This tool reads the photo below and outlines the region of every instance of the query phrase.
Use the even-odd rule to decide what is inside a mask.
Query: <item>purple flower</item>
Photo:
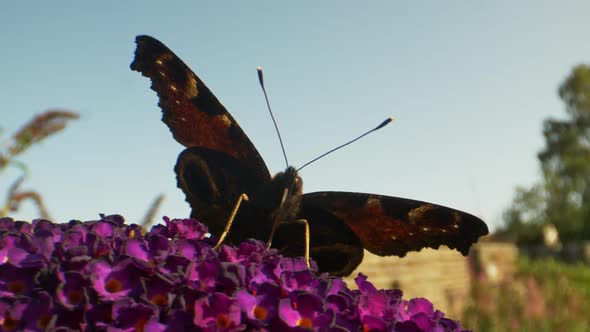
[[[146,240],[134,238],[125,243],[125,254],[131,257],[148,262],[150,257],[149,256]]]
[[[349,292],[348,286],[347,285],[345,281],[339,278],[329,278],[327,281],[327,295],[338,294],[339,294],[343,292]]]
[[[222,260],[234,263],[241,263],[246,266],[252,264],[259,264],[267,253],[266,249],[263,243],[255,240],[249,239],[244,242],[240,243],[238,247],[236,248],[226,245],[222,245],[219,256]]]
[[[149,251],[151,256],[159,256],[163,255],[166,256],[170,250],[170,242],[166,236],[159,234],[154,234],[148,233],[145,238],[148,242]]]
[[[67,252],[71,250],[75,250],[76,248],[83,247],[87,249],[85,246],[86,238],[88,231],[86,228],[81,225],[76,225],[71,229],[65,232],[64,232],[61,244],[59,248],[63,252]]]
[[[317,277],[312,271],[306,269],[302,270],[291,271],[289,270],[283,271],[281,278],[281,285],[284,290],[290,293],[297,290],[304,290],[313,293],[324,295],[327,284],[325,281]]]
[[[212,257],[204,261],[190,263],[187,269],[186,279],[193,288],[205,292],[210,292],[214,290],[221,271],[221,263],[213,257]]]
[[[142,286],[143,288],[142,293],[144,298],[151,303],[158,306],[167,306],[169,303],[175,287],[174,281],[170,280],[166,278],[161,274],[157,274],[147,279],[142,279]]]
[[[12,218],[4,217],[2,218],[0,218],[0,232],[11,231],[13,231],[14,225],[15,224]]]
[[[4,298],[0,299],[0,328],[4,331],[45,331],[49,324],[51,317],[51,297],[45,292],[41,292],[38,297],[32,299],[27,297],[9,298]]]
[[[171,220],[167,218],[163,218],[168,228],[169,235],[173,235],[178,238],[183,239],[193,239],[202,240],[208,232],[207,228],[202,224],[193,219],[175,219]]]
[[[279,308],[279,317],[286,325],[292,328],[298,327],[307,328],[328,328],[333,323],[334,319],[333,311],[330,310],[326,311],[323,300],[317,295],[304,292],[299,292],[297,293],[293,293],[287,298],[280,301]]]
[[[425,314],[428,316],[432,316],[434,313],[434,307],[431,302],[424,298],[414,298],[407,302],[406,309],[401,311],[402,314],[410,317],[414,316],[418,314]],[[402,305],[403,308],[403,302]]]
[[[24,324],[26,324],[26,319],[23,315],[31,299],[25,297],[21,297],[17,299],[7,300],[0,300],[0,317],[3,317],[1,326],[3,330],[13,330],[15,331],[21,329]]]
[[[130,299],[124,299],[114,303],[112,308],[113,324],[118,328],[117,331],[145,331],[147,326],[159,331],[164,331],[164,325],[158,323],[158,312],[154,307],[140,303],[136,303]]]
[[[273,283],[278,285],[280,282],[280,276],[275,275],[276,267],[280,259],[278,256],[274,255],[265,257],[261,265],[254,264],[250,264],[247,268],[247,273],[246,277],[248,284],[248,288],[255,290],[261,285],[265,283]]]
[[[342,279],[332,278],[325,274],[319,275],[314,261],[308,270],[303,258],[284,258],[275,249],[267,250],[262,242],[250,239],[236,246],[225,244],[218,250],[212,250],[216,240],[208,236],[206,227],[191,219],[164,219],[166,225],[157,225],[144,235],[138,225],[126,225],[120,215],[101,216],[101,220],[87,222],[73,221],[66,224],[54,224],[46,220],[35,220],[32,224],[5,218],[0,219],[0,326],[3,330],[54,331],[148,331],[152,332],[194,330],[211,331],[274,331],[278,330],[357,331],[461,331],[460,323],[447,318],[426,299],[403,300],[400,290],[378,290],[361,274],[355,280],[359,290],[350,290]]]
[[[281,257],[276,267],[274,272],[277,277],[280,277],[283,273],[283,271],[297,272],[300,271],[308,271],[307,266],[303,257],[294,258],[286,257]],[[317,266],[315,266],[315,261],[312,266],[311,271],[315,273],[317,272]]]
[[[113,254],[119,254],[114,252],[113,246],[109,245],[109,240],[113,239],[106,239],[97,234],[98,233],[90,232],[87,235],[85,245],[88,251],[88,255],[93,258],[96,259],[107,256],[112,253]]]
[[[23,268],[40,268],[46,265],[46,260],[44,256],[37,254],[32,254],[20,248],[11,248],[7,250],[4,259],[5,262],[11,264],[16,267]]]
[[[28,296],[33,293],[35,286],[35,278],[38,272],[38,269],[30,268],[20,268],[9,263],[0,264],[0,296],[7,296],[12,297],[21,295]]]
[[[102,238],[108,239],[109,238],[113,236],[114,232],[113,226],[112,223],[107,220],[103,221],[99,221],[93,224],[89,229],[89,230],[93,232]]]
[[[255,295],[251,294],[248,290],[244,289],[239,290],[235,295],[240,305],[242,311],[245,312],[250,322],[257,326],[267,326],[271,320],[275,318],[277,311],[278,303],[280,299],[281,291],[279,287],[273,284],[266,283],[261,285]]]
[[[57,292],[57,300],[67,308],[71,310],[87,302],[87,297],[86,290],[89,286],[90,282],[83,274],[75,271],[69,271],[63,274],[63,280],[58,287]]]
[[[240,288],[245,284],[245,269],[242,265],[226,262],[221,262],[221,272],[217,281],[217,287],[223,289],[226,294],[232,294]]]
[[[46,258],[47,261],[49,261],[52,255],[55,248],[55,243],[61,241],[62,234],[61,230],[58,232],[54,230],[40,229],[42,230],[36,230],[34,236],[32,240],[32,250],[36,253]]]
[[[123,298],[129,295],[133,291],[141,286],[140,280],[141,272],[129,259],[127,259],[113,266],[104,261],[97,261],[92,265],[91,270],[94,290],[98,293],[99,296],[106,300],[115,300]]]
[[[359,289],[360,293],[358,304],[358,310],[362,323],[371,325],[380,324],[376,322],[382,320],[385,321],[392,321],[395,316],[394,308],[390,304],[389,294],[378,290],[368,281],[366,275],[359,274],[355,280]]]
[[[194,308],[194,324],[199,327],[204,331],[239,331],[244,329],[244,327],[241,323],[241,313],[239,304],[236,300],[222,293],[213,293],[213,294],[195,301]]]
[[[160,263],[157,267],[158,272],[159,272],[167,276],[167,277],[177,281],[184,278],[185,270],[189,270],[190,265],[192,261],[182,256],[172,254],[167,256],[164,262]]]
[[[174,246],[171,251],[175,254],[183,257],[190,261],[195,260],[199,256],[201,252],[201,248],[196,247],[194,242],[186,240],[179,240],[174,242]]]

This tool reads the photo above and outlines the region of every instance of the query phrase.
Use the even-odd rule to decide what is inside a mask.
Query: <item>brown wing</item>
[[[326,210],[307,204],[303,204],[298,216],[307,220],[310,227],[310,256],[317,262],[320,272],[327,272],[334,276],[345,276],[350,275],[361,262],[363,258],[363,246],[359,238],[342,220]],[[305,247],[303,225],[295,223],[280,224],[273,240],[273,247],[279,249],[282,254],[289,256],[303,256]]]
[[[302,206],[303,211],[312,207],[316,209],[324,209],[346,224],[359,237],[363,247],[373,253],[383,256],[394,255],[402,257],[409,251],[418,251],[425,247],[437,248],[441,245],[445,245],[466,255],[471,245],[475,243],[479,237],[488,234],[488,228],[482,220],[470,214],[446,207],[424,202],[402,198],[360,193],[342,192],[318,192],[303,195]],[[315,221],[309,221],[312,228]]]
[[[211,233],[219,236],[224,228],[235,204],[239,196],[245,193],[250,197],[250,201],[243,201],[232,225],[228,240],[234,243],[238,243],[248,238],[267,239],[270,232],[271,223],[265,222],[269,212],[252,203],[261,187],[268,185],[267,180],[258,176],[255,171],[245,166],[238,160],[224,153],[200,147],[192,147],[184,150],[179,156],[175,167],[178,187],[186,194],[186,200],[191,206],[191,217],[196,219],[208,226]]]
[[[234,119],[220,102],[207,87],[185,63],[161,42],[151,36],[136,36],[137,47],[134,60],[131,64],[132,69],[151,79],[152,83],[151,88],[158,94],[160,107],[163,113],[162,121],[167,124],[175,139],[186,147],[202,147],[225,153],[246,164],[250,169],[257,170],[260,175],[270,178],[266,165],[255,147]]]

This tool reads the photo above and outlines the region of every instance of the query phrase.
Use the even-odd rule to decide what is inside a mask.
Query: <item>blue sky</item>
[[[64,5],[37,3],[35,7],[18,2],[2,5],[0,12],[0,60],[1,122],[4,138],[35,114],[50,108],[64,108],[79,112],[82,117],[63,132],[33,148],[19,159],[29,165],[31,174],[24,187],[40,191],[54,220],[95,219],[99,213],[122,213],[130,223],[139,221],[158,192],[167,195],[159,214],[184,218],[190,211],[176,185],[172,168],[183,147],[174,141],[160,118],[156,95],[149,88],[149,80],[129,70],[138,33],[155,36],[176,52],[207,84],[239,122],[274,173],[284,169],[283,159],[256,77],[256,66],[263,66],[270,98],[291,162],[297,166],[380,123],[386,117],[395,116],[395,123],[303,170],[304,191],[337,190],[368,192],[418,199],[455,207],[480,216],[493,227],[500,222],[501,212],[509,204],[516,185],[530,185],[539,178],[536,154],[543,146],[541,127],[543,118],[565,114],[555,91],[574,65],[590,61],[588,1],[480,1],[410,2],[304,1],[281,4],[272,1],[205,3],[190,1],[164,5],[158,1],[71,3]],[[3,194],[18,172],[9,169],[0,175],[0,189]],[[30,220],[36,216],[36,210],[29,204],[12,217]]]

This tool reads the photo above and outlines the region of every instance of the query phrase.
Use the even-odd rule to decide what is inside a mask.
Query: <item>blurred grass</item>
[[[478,281],[474,283],[473,292],[473,303],[467,307],[461,321],[463,326],[476,331],[590,331],[590,267],[582,264],[567,264],[550,259],[534,260],[519,258],[517,270],[513,279],[499,284],[492,284],[488,281]]]

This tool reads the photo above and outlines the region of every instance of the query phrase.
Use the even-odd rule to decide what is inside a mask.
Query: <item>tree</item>
[[[544,120],[543,132],[546,147],[538,155],[543,177],[541,183],[528,190],[524,189],[517,190],[512,206],[508,208],[504,216],[505,226],[502,233],[519,234],[518,239],[522,240],[528,226],[529,238],[532,232],[540,232],[540,226],[544,224],[554,224],[558,230],[562,239],[568,241],[590,239],[590,65],[577,65],[559,88],[559,95],[565,104],[567,117],[563,120],[551,118]],[[534,218],[527,220],[526,215],[534,215]]]
[[[504,211],[503,217],[505,224],[503,228],[496,232],[496,236],[502,239],[516,242],[520,244],[529,244],[540,243],[543,241],[542,236],[542,227],[546,222],[544,188],[539,185],[535,185],[529,189],[521,187],[517,187],[513,201],[510,207]]]

